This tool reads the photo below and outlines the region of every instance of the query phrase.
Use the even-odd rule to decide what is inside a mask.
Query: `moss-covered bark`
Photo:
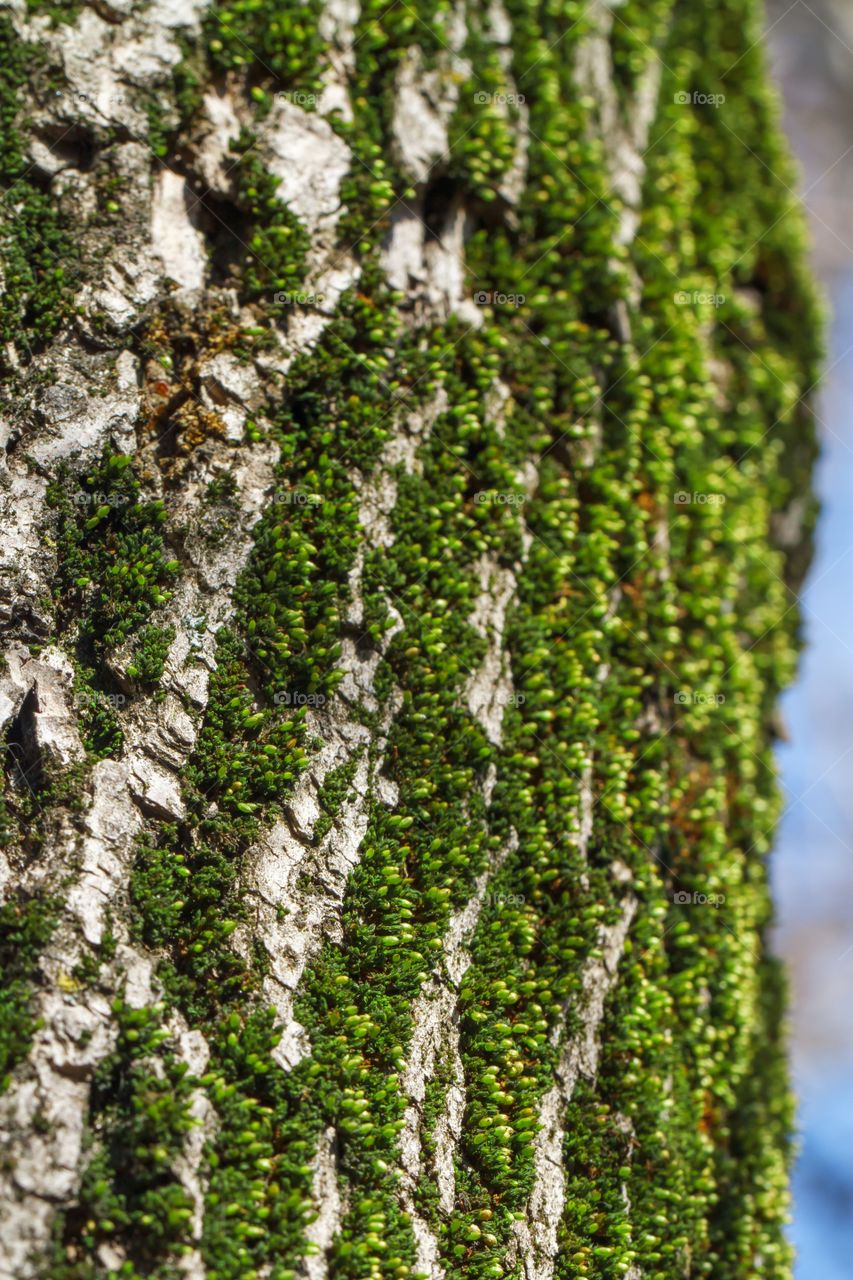
[[[781,1039],[784,985],[765,943],[770,911],[765,863],[778,804],[772,754],[774,706],[797,661],[796,589],[809,555],[813,434],[807,398],[818,367],[820,318],[804,262],[801,219],[761,55],[759,9],[729,0],[570,0],[405,4],[256,0],[48,5],[29,0],[0,11],[0,253],[4,275],[3,656],[0,687],[6,766],[2,804],[0,1273],[21,1280],[272,1280],[385,1277],[784,1280],[790,1109]]]

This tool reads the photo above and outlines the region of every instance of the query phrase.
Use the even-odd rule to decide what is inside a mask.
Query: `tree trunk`
[[[780,1031],[783,985],[765,941],[770,911],[765,862],[778,805],[772,755],[776,700],[796,662],[796,587],[808,558],[813,433],[806,396],[817,375],[820,324],[752,0],[494,1],[484,4],[159,0],[21,0],[2,12],[3,627],[0,1080],[0,1275],[20,1280],[468,1277],[774,1280],[791,1274],[784,1229],[791,1117]]]

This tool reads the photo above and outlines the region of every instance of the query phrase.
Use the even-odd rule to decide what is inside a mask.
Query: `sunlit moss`
[[[754,25],[734,3],[616,8],[609,43],[624,116],[657,49],[664,65],[636,237],[626,248],[595,103],[578,98],[573,70],[590,26],[582,5],[509,0],[513,48],[496,50],[481,5],[467,10],[472,76],[461,79],[444,178],[471,216],[465,257],[473,286],[522,300],[484,307],[480,327],[456,319],[411,330],[377,265],[393,201],[418,199],[390,151],[395,74],[413,44],[433,68],[442,60],[448,11],[368,4],[357,25],[353,124],[334,123],[355,151],[340,235],[363,271],[317,344],[270,393],[263,430],[280,448],[276,496],[255,526],[253,552],[235,590],[233,619],[219,632],[206,712],[184,778],[185,820],[148,826],[132,876],[131,931],[158,956],[157,982],[212,1050],[204,1088],[219,1125],[205,1152],[206,1201],[201,1249],[211,1280],[291,1279],[304,1253],[317,1134],[333,1125],[346,1212],[329,1261],[336,1277],[413,1276],[417,1254],[397,1175],[414,1001],[438,966],[447,925],[497,851],[511,847],[482,908],[457,1009],[467,1102],[450,1215],[423,1184],[416,1199],[435,1231],[448,1280],[521,1275],[506,1255],[534,1184],[537,1117],[564,1036],[577,1032],[585,966],[630,891],[638,911],[604,1023],[598,1080],[580,1080],[566,1116],[567,1197],[557,1275],[614,1279],[636,1268],[650,1280],[692,1272],[722,1280],[790,1274],[783,1229],[790,1115],[779,1041],[779,978],[764,951],[770,908],[764,861],[777,806],[769,715],[796,662],[797,626],[790,586],[806,560],[810,515],[795,553],[774,546],[773,518],[807,488],[814,439],[804,394],[816,378],[819,322]],[[260,994],[269,958],[232,937],[251,917],[243,873],[251,844],[282,808],[315,749],[297,693],[335,706],[344,635],[381,658],[375,693],[392,715],[382,765],[397,802],[370,800],[359,862],[346,887],[339,942],[327,943],[306,972],[295,1004],[311,1053],[290,1073],[272,1055],[280,1033]],[[155,681],[166,641],[148,617],[169,596],[168,507],[140,502],[128,463],[106,458],[83,492],[107,485],[130,497],[121,514],[106,501],[72,525],[68,477],[57,477],[60,637],[105,653],[134,637],[131,679]],[[211,10],[200,47],[186,52],[184,115],[193,113],[199,74],[245,73],[246,107],[262,117],[279,86],[317,86],[323,62],[314,10],[238,5]],[[270,295],[301,283],[309,241],[243,135],[237,200],[253,231],[234,276],[267,344],[285,318]],[[466,687],[486,648],[471,620],[485,556],[517,579],[504,637],[515,689],[497,745],[466,706]],[[364,546],[358,493],[401,423],[431,401],[440,405],[412,469],[398,468],[389,546]],[[93,1157],[98,1196],[120,1203],[122,1239],[143,1231],[150,1208],[148,1130],[139,1169]],[[163,1277],[188,1240],[180,1189],[164,1173],[165,1224],[144,1263]],[[512,215],[502,205],[523,105],[530,128],[525,193]],[[315,845],[332,830],[355,773],[353,761],[326,777]],[[134,1132],[135,1088],[97,1112],[96,1138]],[[185,1076],[176,1077],[176,1105],[161,1116],[164,1151],[173,1154],[185,1134]],[[424,1148],[428,1157],[448,1066],[442,1061],[426,1095]],[[365,621],[356,637],[346,619],[354,565],[360,564]],[[83,1250],[111,1233],[68,1218],[64,1246]],[[592,835],[581,836],[580,805],[592,805]],[[498,378],[510,394],[500,416],[492,395]],[[529,494],[519,476],[528,460],[537,472]],[[215,484],[209,500],[226,504],[229,487]]]

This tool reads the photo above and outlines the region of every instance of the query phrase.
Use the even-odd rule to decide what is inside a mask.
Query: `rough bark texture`
[[[805,397],[816,375],[818,317],[803,263],[800,222],[760,53],[760,13],[737,0],[491,0],[491,4],[162,0],[26,1],[0,11],[2,330],[2,725],[5,749],[0,914],[0,1275],[18,1280],[460,1277],[783,1280],[791,1265],[783,1235],[790,1114],[780,1034],[780,980],[764,941],[770,909],[764,867],[777,804],[771,752],[775,701],[796,661],[796,584],[808,553],[812,429]]]

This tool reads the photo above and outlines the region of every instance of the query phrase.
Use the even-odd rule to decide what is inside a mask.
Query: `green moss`
[[[168,651],[175,637],[175,627],[161,627],[154,624],[147,624],[140,629],[136,641],[132,663],[127,668],[127,674],[133,679],[149,687],[157,685],[162,677]]]
[[[45,15],[50,18],[53,25],[74,23],[84,6],[79,0],[26,0],[27,13],[34,15]]]
[[[243,1018],[234,1012],[221,1025],[213,1045],[215,1065],[203,1080],[217,1109],[219,1128],[209,1153],[210,1180],[205,1202],[205,1219],[201,1250],[209,1273],[217,1280],[258,1275],[262,1268],[275,1280],[294,1280],[296,1273],[289,1261],[305,1250],[304,1226],[315,1214],[306,1186],[311,1174],[309,1160],[317,1123],[294,1103],[305,1084],[304,1071],[289,1077],[271,1062],[271,1054],[281,1035],[271,1013],[259,1010]]]
[[[321,812],[312,832],[312,842],[318,846],[332,827],[351,788],[363,752],[356,752],[350,760],[327,774],[318,793],[318,804]]]
[[[319,4],[314,0],[307,4],[290,3],[283,5],[267,0],[232,0],[215,4],[205,13],[204,30],[206,45],[214,68],[219,71],[247,70],[253,79],[271,82],[274,88],[312,90],[316,85],[318,65],[324,46],[318,32]]]
[[[179,562],[168,557],[164,535],[166,511],[162,501],[145,502],[129,456],[106,453],[83,475],[63,463],[48,486],[47,498],[54,522],[45,537],[57,557],[54,605],[58,639],[71,655],[75,671],[75,700],[83,744],[93,759],[119,755],[123,745],[121,713],[129,698],[127,682],[120,683],[113,665],[125,645],[133,647],[125,673],[143,689],[152,689],[159,681],[174,629],[147,622],[154,610],[169,601]]]
[[[122,1249],[127,1259],[120,1273],[129,1280],[145,1277],[172,1280],[180,1274],[178,1264],[158,1261],[165,1252],[177,1256],[190,1240],[193,1201],[174,1172],[175,1161],[181,1156],[186,1136],[195,1123],[190,1110],[195,1083],[185,1063],[176,1056],[168,1031],[163,1027],[164,1005],[134,1009],[118,998],[112,1005],[118,1032],[116,1047],[98,1068],[91,1090],[89,1145],[83,1181],[75,1207],[65,1218],[57,1235],[49,1280],[93,1280],[106,1272],[96,1253],[104,1244]]]
[[[415,1189],[415,1202],[419,1213],[429,1224],[433,1232],[440,1238],[446,1228],[440,1208],[438,1183],[435,1172],[438,1147],[437,1137],[439,1125],[445,1120],[450,1092],[457,1084],[450,1055],[446,1053],[437,1060],[434,1075],[426,1082],[421,1110],[421,1133],[422,1167],[420,1178]]]
[[[101,979],[104,967],[115,959],[118,946],[118,940],[113,928],[115,922],[111,910],[108,906],[105,910],[105,923],[103,933],[99,942],[88,946],[79,962],[75,965],[72,975],[75,982],[86,987],[92,987]]]
[[[162,500],[142,501],[140,485],[133,470],[131,456],[106,453],[85,476],[77,476],[64,467],[48,490],[48,501],[57,514],[56,540],[58,563],[56,607],[60,634],[73,627],[80,652],[101,661],[144,626],[154,609],[168,602],[172,593],[168,590],[179,568],[178,562],[167,557],[163,528],[168,518]]]
[[[28,897],[22,894],[14,894],[0,908],[0,970],[3,975],[3,989],[0,998],[0,1094],[8,1087],[11,1071],[26,1054],[38,1023],[32,1007],[34,992],[32,981],[37,958],[52,934],[58,903],[49,897]]]
[[[337,685],[341,609],[359,536],[351,467],[353,455],[368,459],[385,437],[375,418],[385,390],[377,371],[394,329],[379,321],[376,296],[349,297],[316,353],[292,370],[288,400],[272,414],[282,453],[282,500],[271,506],[255,529],[255,549],[235,592],[236,613],[232,630],[220,633],[206,716],[186,777],[187,827],[167,829],[141,849],[131,886],[140,937],[165,953],[159,972],[171,995],[193,1022],[201,1021],[214,1041],[211,1070],[233,1100],[234,1124],[242,1124],[262,1081],[273,1119],[264,1120],[272,1153],[245,1164],[226,1127],[217,1148],[210,1196],[206,1246],[223,1276],[241,1276],[268,1257],[300,1254],[305,1215],[311,1213],[306,1137],[319,1122],[320,1102],[313,1087],[306,1104],[305,1080],[298,1072],[288,1077],[266,1060],[279,1032],[253,1001],[263,970],[263,957],[256,956],[251,967],[231,950],[230,936],[246,912],[239,881],[241,858],[257,831],[257,814],[267,821],[291,789],[306,760],[305,706],[294,693],[328,700]],[[352,763],[328,779],[322,798],[329,820],[350,784]],[[333,422],[352,444],[344,455],[329,448]],[[246,1232],[234,1233],[234,1204],[244,1205]],[[294,491],[315,495],[320,501],[305,503],[286,500]],[[247,1052],[255,1025],[265,1047]],[[346,419],[334,414],[334,402],[348,406]],[[282,1127],[292,1112],[293,1129]],[[292,1187],[284,1199],[279,1188]]]
[[[630,111],[632,93],[636,92],[644,73],[656,74],[655,63],[663,60],[663,48],[672,20],[674,0],[627,0],[627,2],[613,8],[610,38],[610,48],[616,82],[622,94],[624,107]]]
[[[279,180],[267,173],[259,156],[251,151],[257,138],[245,129],[231,145],[231,151],[241,159],[234,167],[235,204],[249,221],[245,237],[246,250],[240,270],[242,288],[247,299],[265,299],[269,315],[287,314],[289,296],[298,292],[305,271],[305,256],[310,245],[310,238],[298,219],[278,197]]]
[[[235,477],[229,472],[225,472],[217,477],[208,484],[205,497],[210,503],[229,503],[237,495],[237,486]]]
[[[496,199],[503,179],[508,175],[516,159],[516,142],[521,124],[521,113],[525,104],[525,95],[507,76],[503,60],[490,36],[491,32],[477,22],[470,25],[464,53],[475,72],[459,86],[458,104],[449,130],[448,173],[473,195],[489,204]]]
[[[218,1116],[207,1154],[203,1257],[214,1280],[291,1279],[304,1253],[317,1135],[333,1126],[346,1212],[328,1264],[341,1280],[413,1275],[416,1246],[396,1175],[406,1099],[400,1089],[418,997],[438,967],[447,925],[497,851],[511,847],[484,900],[457,1006],[467,1101],[452,1213],[444,1214],[426,1176],[417,1202],[435,1230],[448,1280],[520,1275],[505,1259],[534,1184],[536,1118],[564,1037],[579,1034],[585,967],[631,891],[639,907],[604,1023],[598,1080],[579,1080],[566,1123],[567,1200],[556,1275],[613,1280],[636,1267],[650,1280],[691,1272],[724,1280],[789,1274],[782,1228],[790,1114],[779,1048],[777,974],[763,952],[770,909],[764,862],[776,805],[769,713],[797,657],[796,614],[785,582],[802,564],[773,548],[773,516],[805,489],[814,440],[799,394],[815,381],[817,309],[802,265],[801,229],[783,190],[749,151],[786,177],[751,18],[727,0],[702,8],[629,5],[614,16],[611,45],[626,118],[653,48],[666,63],[637,237],[625,247],[592,102],[578,100],[572,66],[586,28],[582,5],[509,0],[513,63],[507,71],[479,6],[470,6],[468,51],[479,78],[462,86],[444,179],[471,214],[465,261],[478,288],[525,299],[482,309],[483,324],[408,327],[376,264],[391,204],[414,195],[389,156],[395,74],[412,43],[438,66],[446,11],[379,6],[364,9],[355,41],[354,124],[336,124],[356,151],[341,236],[357,237],[363,276],[317,344],[270,393],[265,429],[282,451],[276,493],[257,525],[228,628],[219,632],[208,705],[184,780],[185,821],[152,827],[141,843],[132,883],[132,930],[155,953],[167,997],[212,1048],[203,1087]],[[252,918],[244,862],[261,829],[278,817],[315,748],[299,696],[335,705],[343,637],[380,659],[377,710],[351,709],[371,726],[396,708],[367,760],[393,787],[393,807],[370,798],[359,863],[346,884],[339,941],[327,943],[303,976],[295,1006],[310,1052],[287,1073],[273,1055],[281,1033],[262,996],[269,958],[231,936]],[[144,651],[164,645],[148,617],[170,574],[156,506],[131,502],[130,525],[96,509],[78,538],[70,527],[59,495],[62,608],[119,643],[113,595],[98,597],[115,548],[140,569],[125,603]],[[269,14],[263,6],[217,8],[207,22],[207,50],[220,71],[240,69],[259,113],[277,84],[315,84],[314,10]],[[252,231],[235,276],[257,309],[261,342],[283,316],[274,297],[301,285],[307,242],[245,136],[239,142],[238,206]],[[496,744],[468,709],[465,692],[487,644],[471,623],[486,557],[518,580],[504,635],[515,688]],[[364,547],[358,494],[392,429],[444,395],[413,468],[397,468],[391,545]],[[516,215],[506,217],[497,194],[511,162],[512,113],[494,100],[517,85],[531,116],[528,185]],[[147,1154],[138,1170],[110,1165],[126,1239],[142,1229],[153,1192]],[[325,778],[314,842],[328,835],[354,777],[355,758]],[[169,1210],[143,1264],[163,1276],[186,1237]],[[133,1090],[96,1119],[102,1151],[133,1122]],[[427,1165],[449,1069],[441,1054],[422,1117]],[[676,100],[683,89],[714,93],[725,87],[727,116]],[[361,549],[362,624],[347,622],[351,575]],[[167,1152],[183,1132],[181,1106],[162,1118]],[[88,1219],[68,1228],[64,1247],[87,1248]],[[748,144],[736,173],[728,162],[731,129]],[[495,379],[510,391],[502,415],[495,413]],[[528,492],[518,478],[529,459],[538,473]],[[591,806],[592,836],[581,838],[581,806]],[[229,485],[215,482],[210,501],[227,504]],[[164,1171],[156,1194],[178,1194]]]
[[[357,35],[354,42],[355,66],[351,89],[353,120],[336,119],[336,127],[353,153],[353,166],[340,191],[344,208],[338,228],[342,243],[368,254],[386,229],[397,200],[411,198],[416,193],[402,173],[389,144],[396,98],[395,74],[408,48],[415,44],[427,66],[447,44],[445,26],[452,14],[446,0],[431,0],[415,10],[409,5],[387,5],[378,0],[370,0],[361,7]]]
[[[75,668],[75,700],[78,713],[78,724],[83,745],[93,758],[115,757],[120,753],[124,740],[120,719],[117,713],[127,700],[126,695],[113,691],[98,669],[77,664]]]
[[[25,84],[36,84],[44,65],[44,52],[17,39],[10,18],[0,15],[0,230],[0,254],[4,284],[0,313],[0,340],[3,344],[16,342],[26,332],[27,351],[37,352],[55,333],[72,308],[77,255],[74,240],[48,187],[41,185],[26,157],[20,128],[21,92]]]
[[[3,768],[0,777],[0,817],[4,854],[13,872],[0,913],[0,1094],[8,1087],[14,1068],[25,1059],[40,1023],[35,1008],[35,999],[45,979],[39,961],[62,915],[62,906],[70,872],[67,864],[53,865],[39,878],[35,887],[21,888],[17,869],[39,864],[56,838],[56,812],[64,811],[64,822],[72,824],[84,803],[82,762],[60,769],[51,758],[34,756],[26,742],[18,716],[6,727],[2,742]]]

